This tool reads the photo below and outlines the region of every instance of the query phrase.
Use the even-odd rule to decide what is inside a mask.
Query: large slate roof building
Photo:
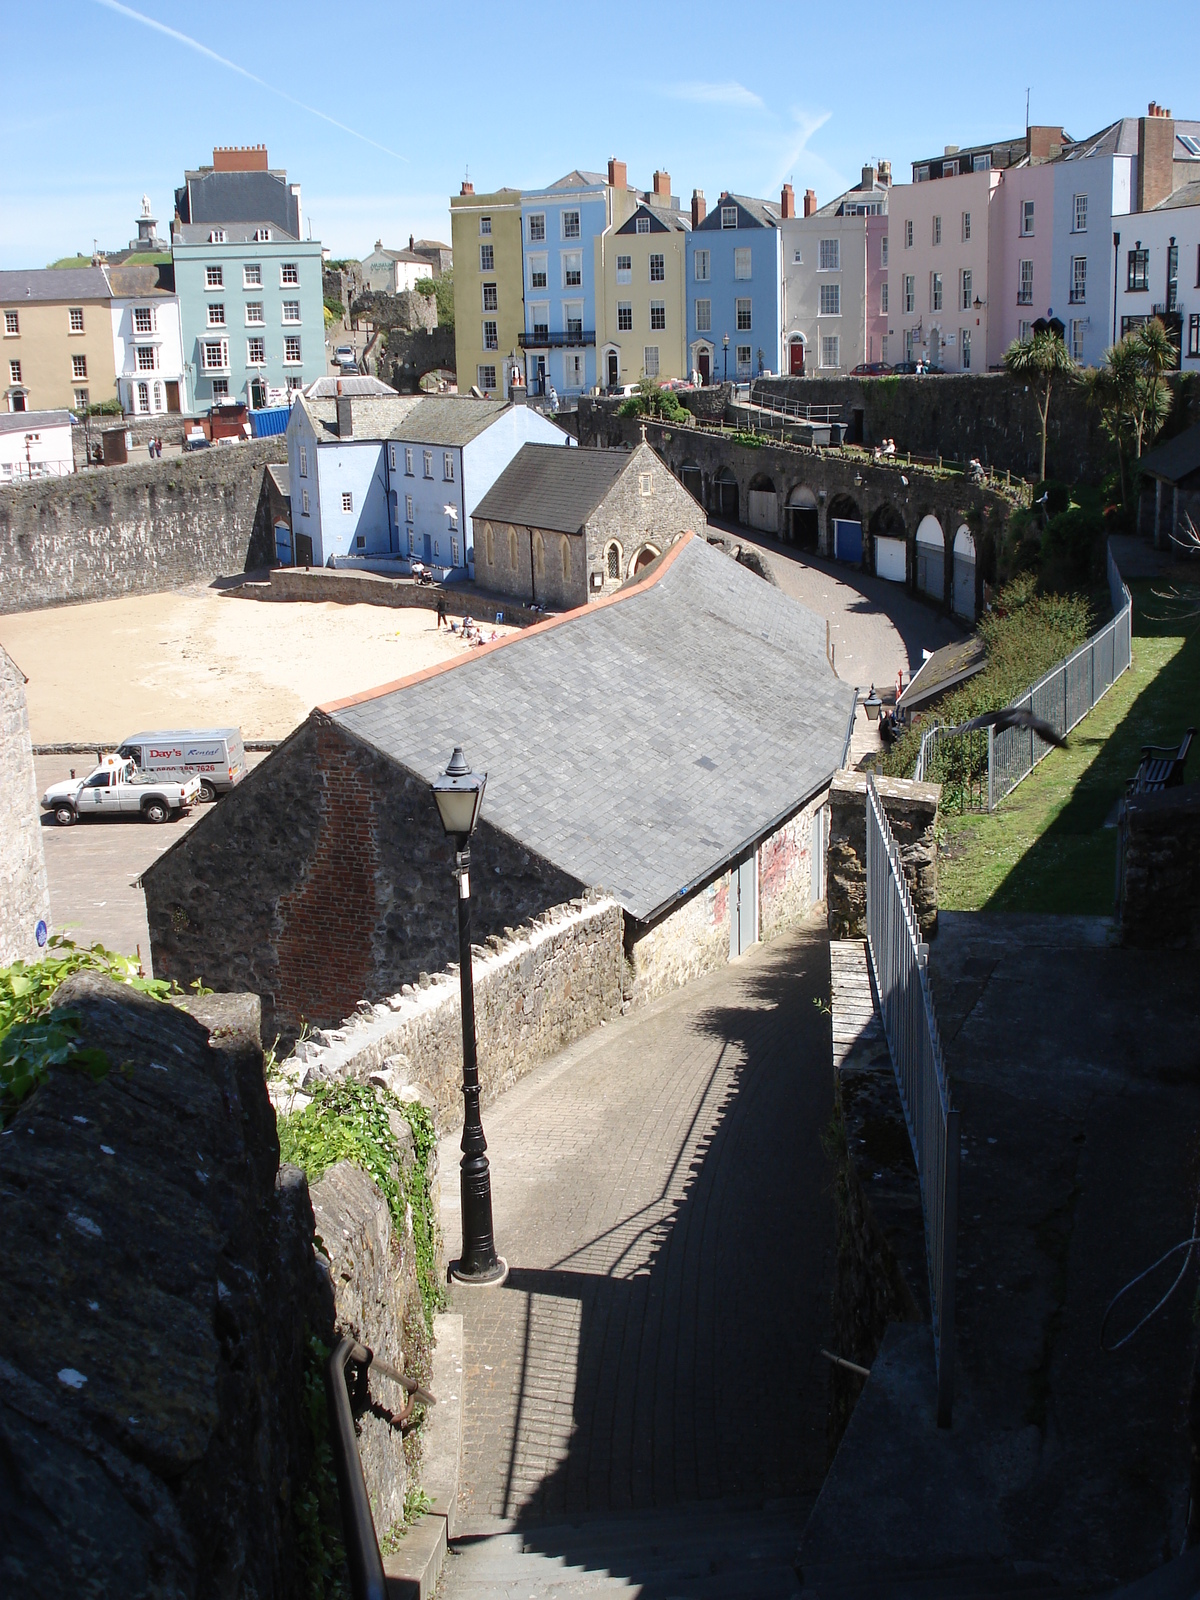
[[[649,997],[727,958],[806,911],[819,892],[820,813],[831,776],[843,762],[855,695],[829,668],[821,620],[701,540],[690,536],[615,595],[414,677],[317,710],[294,735],[144,874],[156,974],[261,993],[268,1027],[294,1034],[302,1016],[314,1024],[337,1022],[363,997],[375,1001],[456,958],[455,910],[446,872],[449,856],[429,787],[457,742],[489,779],[481,821],[472,846],[475,937],[479,941],[590,890],[609,893],[624,907],[630,999]]]

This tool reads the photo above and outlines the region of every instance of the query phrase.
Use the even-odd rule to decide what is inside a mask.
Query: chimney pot
[[[656,197],[669,199],[671,186],[669,173],[663,170],[656,170],[653,175],[653,192]]]
[[[817,210],[817,198],[815,190],[810,188],[805,191],[804,202],[804,216],[808,217],[814,214]]]
[[[781,195],[781,219],[787,219],[794,218],[796,214],[795,209],[794,187],[789,183],[782,186]]]
[[[472,195],[475,193],[473,184],[467,180],[462,181],[460,195]]]
[[[624,189],[628,188],[627,175],[627,166],[625,162],[619,161],[614,157],[610,157],[608,163],[608,180],[609,186],[618,189]]]
[[[887,187],[891,186],[892,176],[891,164],[889,160],[880,160],[878,164],[878,181],[881,187]]]

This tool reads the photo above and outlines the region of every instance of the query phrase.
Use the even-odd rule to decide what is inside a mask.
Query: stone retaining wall
[[[50,920],[50,905],[25,693],[25,679],[21,670],[0,646],[0,840],[0,967],[17,960],[34,961],[39,953],[34,933],[39,919]]]
[[[1121,825],[1123,862],[1119,913],[1122,943],[1145,948],[1181,947],[1200,950],[1200,784],[1191,784],[1155,793],[1134,796],[1127,800]]]
[[[830,788],[830,830],[827,861],[828,921],[831,938],[859,938],[865,935],[866,897],[866,774],[850,771],[838,772]],[[876,776],[876,785],[894,834],[923,939],[932,940],[937,930],[937,844],[935,834],[941,785]]]
[[[332,602],[342,604],[366,603],[397,608],[423,608],[435,611],[440,600],[445,602],[448,615],[459,617],[469,614],[482,625],[492,624],[500,611],[505,623],[524,627],[545,620],[548,613],[531,609],[509,596],[491,593],[472,584],[454,584],[443,587],[420,585],[408,579],[349,569],[275,567],[266,581],[246,582],[230,592],[232,597],[274,602]]]
[[[534,1066],[622,1010],[625,976],[622,949],[623,912],[615,902],[605,899],[558,906],[518,933],[491,939],[487,948],[478,950],[473,964],[478,1061],[485,1104],[507,1089]],[[319,1030],[313,1038],[301,1042],[285,1066],[285,1076],[301,1089],[317,1077],[377,1078],[396,1092],[416,1084],[425,1092],[439,1129],[452,1125],[461,1114],[462,1028],[458,970],[454,968],[409,985],[383,1002],[363,1006],[339,1028]]]
[[[0,488],[0,610],[14,612],[162,590],[269,565],[275,560],[274,537],[263,489],[264,465],[286,461],[286,439],[282,436],[192,454],[87,472],[18,488]]]

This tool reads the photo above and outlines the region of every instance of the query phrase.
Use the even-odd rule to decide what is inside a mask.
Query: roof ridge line
[[[444,673],[473,664],[491,653],[520,642],[532,636],[548,632],[581,615],[592,614],[655,586],[673,563],[678,553],[697,536],[689,529],[660,557],[657,569],[652,575],[632,586],[624,586],[618,591],[595,602],[591,602],[484,645],[472,654],[437,664],[370,690],[319,705],[314,709],[328,715],[431,679]]]

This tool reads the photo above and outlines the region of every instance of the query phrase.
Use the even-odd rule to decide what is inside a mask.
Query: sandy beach
[[[458,636],[437,628],[434,611],[325,603],[268,603],[234,599],[199,585],[186,590],[0,616],[0,641],[29,679],[26,690],[33,743],[84,742],[113,743],[135,731],[157,727],[237,725],[248,740],[285,737],[315,705],[360,692],[467,653]]]

